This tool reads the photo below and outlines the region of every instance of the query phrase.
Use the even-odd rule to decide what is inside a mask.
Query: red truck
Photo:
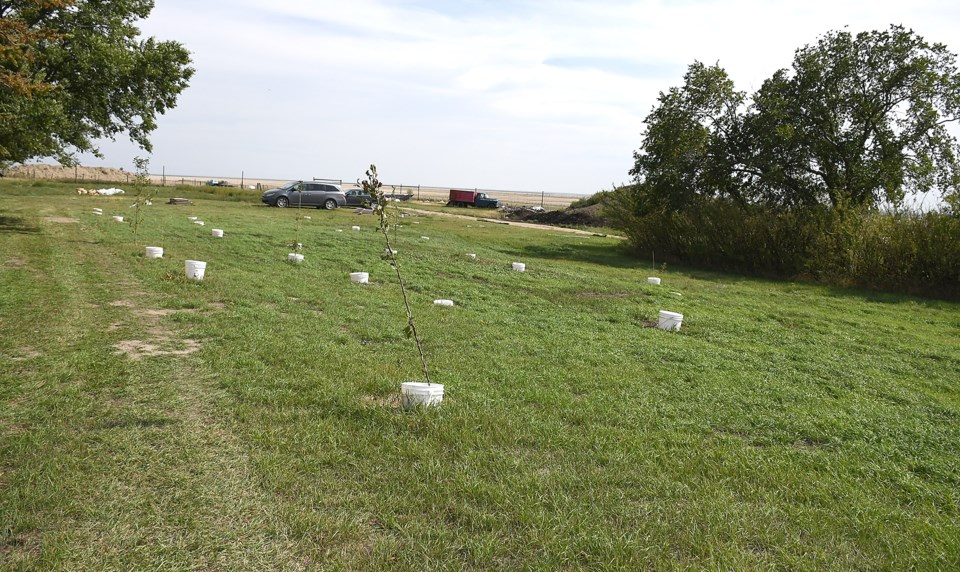
[[[499,199],[492,198],[481,192],[450,189],[449,196],[448,206],[462,206],[460,207],[474,206],[482,208],[499,208],[501,204]]]

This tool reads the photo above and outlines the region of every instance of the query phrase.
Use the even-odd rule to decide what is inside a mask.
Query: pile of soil
[[[17,178],[30,178],[46,180],[72,180],[76,179],[90,181],[126,181],[131,174],[121,169],[106,167],[66,167],[58,165],[33,164],[18,165],[5,170],[5,176]]]
[[[518,209],[506,215],[507,219],[565,226],[577,226],[600,227],[607,226],[607,222],[602,215],[602,205],[597,204],[586,207],[580,208],[570,208],[552,211],[540,211],[529,209]]]

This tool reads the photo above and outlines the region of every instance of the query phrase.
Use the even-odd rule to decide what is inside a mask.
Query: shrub
[[[825,208],[787,211],[775,213],[747,207],[725,200],[702,201],[682,211],[653,209],[637,215],[636,194],[623,193],[614,197],[607,210],[617,228],[625,232],[632,246],[645,258],[655,255],[657,260],[719,270],[781,278],[811,280],[827,284],[960,298],[960,219],[947,213],[883,213],[871,209],[838,211]]]

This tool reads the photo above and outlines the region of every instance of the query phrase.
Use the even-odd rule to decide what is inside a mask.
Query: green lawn
[[[146,211],[137,246],[129,224],[112,222],[113,213],[132,217],[131,198],[79,197],[68,186],[0,180],[0,570],[572,570],[717,569],[950,570],[960,566],[960,304],[755,279],[683,269],[659,270],[663,286],[648,285],[649,264],[624,255],[617,240],[427,216],[403,218],[396,244],[434,380],[447,388],[442,407],[410,413],[399,407],[399,382],[418,379],[419,363],[413,342],[405,338],[400,292],[370,217],[348,211],[283,210],[195,195],[193,208],[161,204],[177,191],[165,190]],[[648,327],[660,309],[684,313],[683,329],[673,334]],[[185,258],[208,261],[205,281],[192,283],[183,277]],[[285,261],[292,242],[303,242],[306,259],[300,266]],[[143,245],[164,246],[164,259],[144,259]],[[370,271],[372,285],[352,285],[348,273]],[[455,308],[433,306],[436,298],[452,298]],[[511,261],[526,262],[527,273],[511,272]],[[225,239],[210,238],[211,228],[224,228]]]

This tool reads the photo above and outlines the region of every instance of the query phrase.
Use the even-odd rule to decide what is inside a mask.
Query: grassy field
[[[270,209],[245,202],[199,199],[193,207],[148,206],[136,245],[130,224],[113,222],[110,215],[132,216],[132,198],[78,197],[65,185],[0,181],[0,570],[631,570],[716,569],[949,570],[960,566],[960,306],[951,303],[675,269],[658,270],[663,286],[647,285],[650,264],[629,258],[616,240],[426,216],[404,218],[396,241],[434,381],[447,387],[441,408],[405,413],[398,403],[399,382],[419,379],[415,347],[405,336],[401,296],[370,217],[350,213]],[[683,329],[673,334],[648,327],[660,309],[684,313]],[[202,283],[183,278],[187,258],[209,262]],[[303,242],[304,264],[285,262],[293,242]],[[164,246],[164,259],[144,259],[143,245]],[[348,272],[370,271],[368,286],[351,285]],[[452,298],[455,308],[433,306],[436,298]],[[511,272],[511,261],[526,262],[527,273]],[[210,228],[224,228],[224,239],[210,238]]]

